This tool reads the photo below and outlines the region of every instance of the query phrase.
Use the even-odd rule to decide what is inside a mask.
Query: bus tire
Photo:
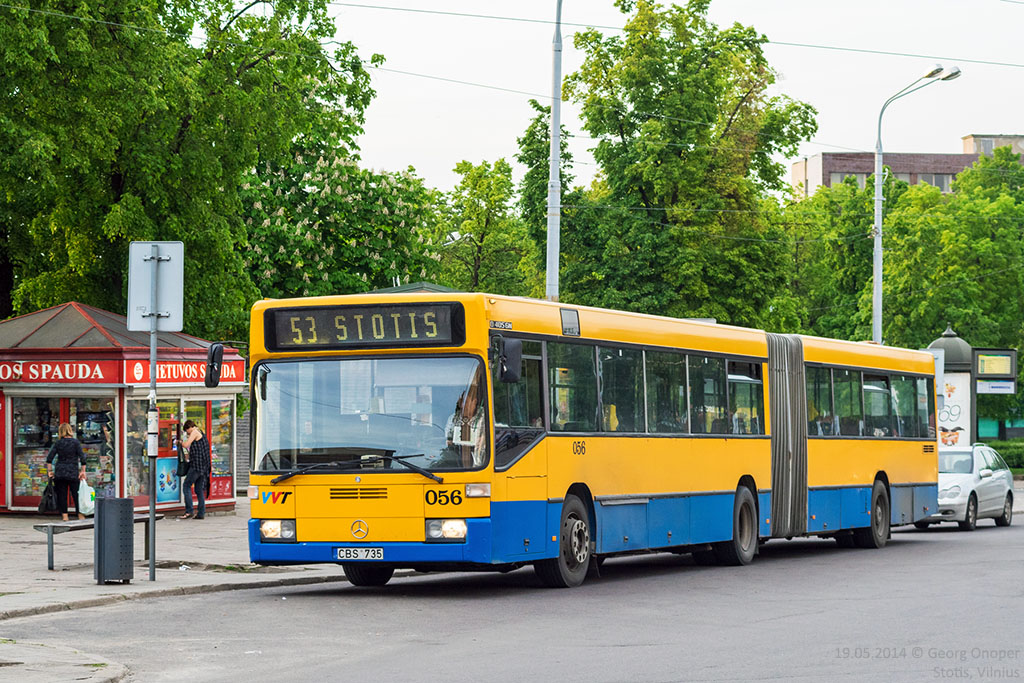
[[[732,540],[714,544],[715,552],[721,564],[732,566],[743,566],[751,563],[757,550],[758,540],[757,515],[755,500],[750,490],[745,486],[740,486],[737,490],[735,495],[733,517],[733,535]]]
[[[567,495],[563,504],[561,516],[558,558],[541,560],[534,563],[535,572],[546,586],[557,588],[575,587],[581,585],[586,577],[592,559],[590,522],[586,508],[580,499],[574,495]]]
[[[355,586],[368,587],[377,587],[386,585],[392,577],[394,573],[394,567],[373,564],[351,563],[343,563],[342,567],[346,577],[351,584]]]
[[[889,498],[884,483],[876,479],[872,489],[870,526],[853,529],[853,536],[856,545],[861,548],[883,548],[886,544],[889,535],[890,523],[890,511]]]

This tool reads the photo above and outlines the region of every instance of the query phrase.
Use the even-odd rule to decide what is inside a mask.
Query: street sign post
[[[158,453],[158,412],[156,402],[157,354],[157,331],[182,331],[184,250],[182,242],[131,242],[129,252],[129,277],[127,327],[131,331],[150,331],[150,382],[147,439],[147,454],[150,466],[149,512],[150,516],[149,579],[155,582],[156,542],[155,512],[156,492],[156,461]]]

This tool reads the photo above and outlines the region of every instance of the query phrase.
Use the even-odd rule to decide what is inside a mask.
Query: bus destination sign
[[[278,351],[389,347],[456,346],[465,343],[465,326],[462,305],[455,303],[426,304],[411,303],[356,306],[348,305],[270,309],[265,312],[266,347]]]

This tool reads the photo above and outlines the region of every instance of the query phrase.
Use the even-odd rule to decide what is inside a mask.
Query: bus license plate
[[[337,560],[384,560],[383,547],[369,547],[367,548],[336,548]]]

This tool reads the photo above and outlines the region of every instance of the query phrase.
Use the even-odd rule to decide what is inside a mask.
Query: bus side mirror
[[[258,371],[257,375],[258,379],[258,388],[261,401],[267,401],[267,375],[271,371],[264,366],[261,366]]]
[[[497,342],[498,360],[500,367],[499,377],[502,382],[507,383],[516,383],[520,380],[522,349],[522,341],[518,339],[506,339],[500,336],[496,338]]]
[[[214,343],[208,348],[206,370],[204,381],[205,386],[210,388],[219,386],[222,365],[223,353],[223,345],[219,343]]]

